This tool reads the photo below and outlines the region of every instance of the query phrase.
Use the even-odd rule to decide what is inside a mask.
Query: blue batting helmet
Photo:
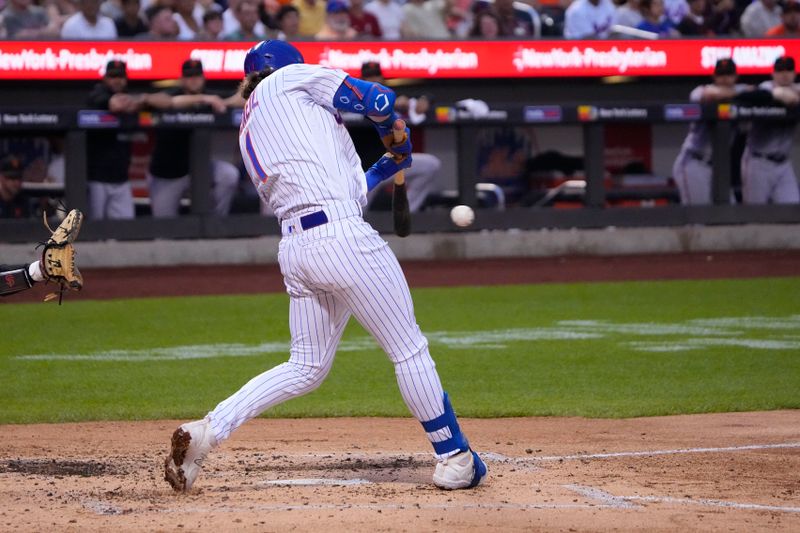
[[[259,71],[269,67],[275,70],[291,64],[304,63],[304,59],[301,53],[292,45],[285,41],[272,39],[263,41],[257,44],[250,49],[245,57],[244,68],[245,75],[255,71]]]

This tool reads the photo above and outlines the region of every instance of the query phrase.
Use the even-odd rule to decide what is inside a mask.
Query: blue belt
[[[323,211],[319,211],[300,217],[300,225],[304,231],[325,224],[329,222],[327,214]]]

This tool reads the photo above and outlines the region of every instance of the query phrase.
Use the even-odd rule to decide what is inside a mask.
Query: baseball
[[[454,207],[453,207],[450,213],[450,217],[454,224],[460,227],[467,227],[474,221],[475,215],[473,209],[466,205],[459,205]]]

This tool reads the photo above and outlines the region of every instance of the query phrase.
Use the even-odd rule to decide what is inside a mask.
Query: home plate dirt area
[[[246,424],[209,456],[205,469],[190,494],[175,494],[162,477],[171,432],[181,421],[105,422],[75,424],[2,426],[0,448],[0,530],[5,531],[509,531],[609,531],[613,530],[684,531],[800,531],[800,410],[607,420],[567,418],[462,419],[462,426],[490,468],[486,483],[473,490],[443,491],[430,484],[434,463],[422,430],[413,419],[332,418],[328,419],[257,419]]]

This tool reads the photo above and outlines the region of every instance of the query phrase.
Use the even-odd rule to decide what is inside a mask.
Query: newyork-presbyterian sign
[[[362,63],[369,60],[379,61],[386,77],[425,78],[500,78],[642,76],[693,76],[710,74],[717,59],[733,57],[741,74],[768,74],[776,57],[789,54],[800,60],[800,40],[779,39],[738,40],[706,39],[702,40],[610,41],[441,41],[295,42],[307,61],[343,69],[357,76]],[[179,77],[181,62],[190,57],[202,60],[207,77],[211,79],[241,79],[243,62],[249,43],[219,42],[140,42],[136,41],[84,42],[50,41],[0,41],[0,80],[83,80],[100,78],[108,59],[121,59],[127,63],[129,78],[146,80],[169,79]]]

